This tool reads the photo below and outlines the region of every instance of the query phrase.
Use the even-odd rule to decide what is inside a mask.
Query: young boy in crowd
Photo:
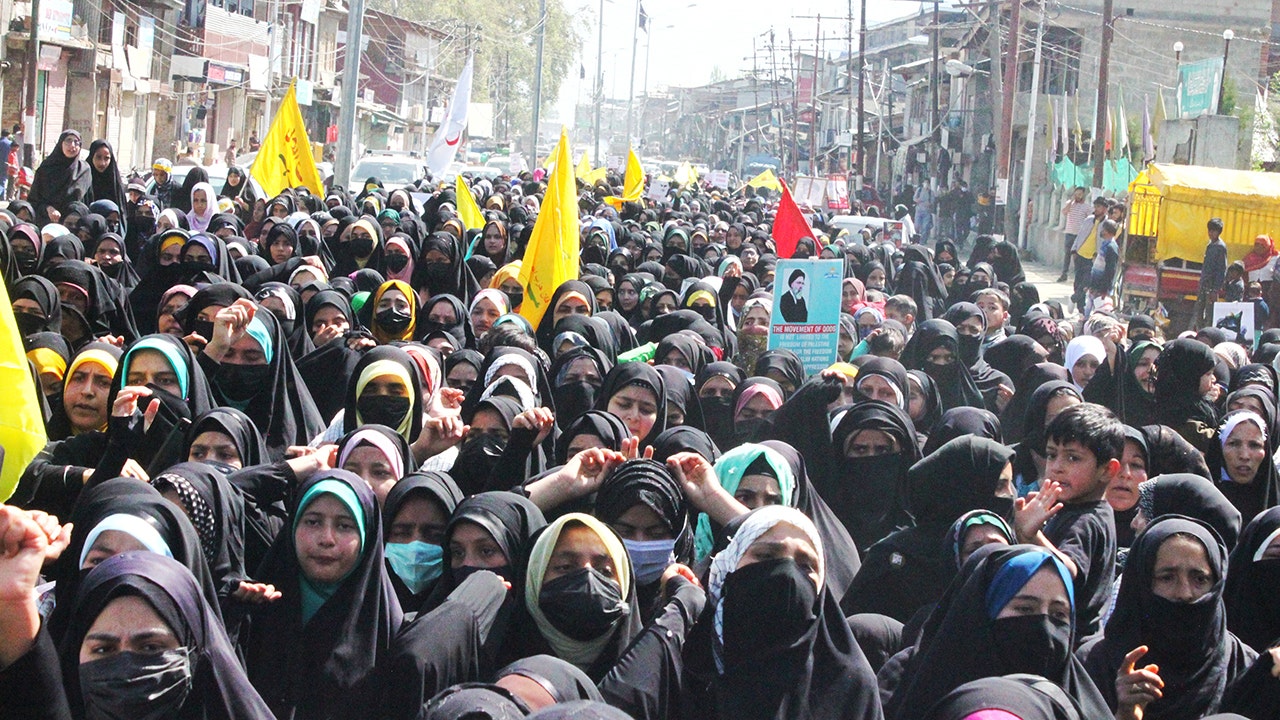
[[[885,303],[885,317],[899,321],[907,329],[908,339],[914,329],[914,321],[918,311],[917,304],[910,295],[898,294],[888,298]]]
[[[983,351],[1008,337],[1009,332],[1006,326],[1009,319],[1010,300],[1007,294],[997,288],[985,288],[974,293],[973,301],[983,311],[986,321],[986,332],[982,341],[981,347]]]
[[[1116,540],[1113,510],[1104,498],[1108,484],[1119,475],[1125,439],[1124,427],[1111,411],[1100,405],[1085,403],[1068,408],[1054,418],[1045,431],[1046,476],[1039,490],[1015,501],[1014,526],[1018,542],[1042,546],[1060,557],[1073,576],[1077,611],[1077,640],[1081,641],[1099,630],[1101,612],[1108,604],[1115,572]]]

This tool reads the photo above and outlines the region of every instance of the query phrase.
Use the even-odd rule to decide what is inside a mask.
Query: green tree
[[[370,7],[411,20],[425,23],[450,33],[452,38],[441,46],[442,51],[436,59],[435,74],[455,78],[465,64],[468,42],[476,50],[472,99],[478,102],[493,102],[495,107],[495,131],[500,135],[503,127],[510,127],[510,140],[527,135],[531,124],[540,0],[511,0],[499,3],[488,0],[370,0]],[[543,115],[555,104],[562,83],[574,67],[582,45],[585,28],[592,18],[571,14],[562,0],[546,0],[546,32],[544,48],[542,95],[541,100]]]

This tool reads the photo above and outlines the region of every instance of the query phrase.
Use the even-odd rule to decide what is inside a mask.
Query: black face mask
[[[856,488],[866,488],[869,480],[889,489],[897,487],[903,460],[901,453],[890,453],[881,455],[866,457],[846,457],[841,460],[844,471],[845,482],[841,484],[841,488],[837,495],[849,494],[854,495],[861,491]],[[841,500],[840,505],[846,506],[850,503],[866,503],[866,498],[848,497]]]
[[[510,308],[513,310],[521,305],[523,298],[523,292],[504,292],[508,300]]]
[[[209,459],[198,461],[226,475],[230,475],[238,471],[240,469],[220,461]]]
[[[722,603],[724,652],[726,666],[756,663],[763,657],[775,655],[778,647],[790,647],[816,623],[817,590],[812,580],[792,558],[776,558],[755,563],[734,571],[725,578]]]
[[[374,247],[374,238],[361,236],[350,240],[351,251],[356,258],[367,258],[373,253]]]
[[[586,641],[597,639],[610,630],[617,622],[628,614],[629,608],[622,596],[619,584],[593,568],[583,568],[544,583],[538,597],[538,606],[552,626],[572,639]]]
[[[388,269],[393,272],[402,272],[407,266],[409,260],[408,256],[397,253],[385,256],[385,262]]]
[[[492,434],[486,434],[466,440],[462,445],[453,468],[450,472],[459,486],[467,494],[473,494],[489,489],[489,480],[493,470],[506,448],[506,441]]]
[[[959,344],[958,346],[960,357],[966,366],[971,367],[978,362],[982,339],[982,336],[971,336],[961,334],[959,337]]]
[[[594,407],[599,387],[587,382],[572,382],[558,386],[555,390],[555,395],[557,415],[561,428],[567,428],[571,422]]]
[[[211,262],[200,260],[183,260],[181,263],[183,270],[190,273],[209,272],[216,272],[216,268]]]
[[[379,424],[395,429],[400,425],[411,409],[411,400],[407,397],[380,395],[363,395],[357,399],[356,405],[362,424]]]
[[[992,622],[991,633],[995,643],[994,658],[1000,675],[1022,673],[1038,675],[1051,679],[1061,678],[1070,653],[1071,623],[1053,619],[1046,615],[1032,615],[1003,618],[998,618]]]
[[[734,446],[745,443],[756,442],[763,439],[763,434],[771,427],[769,419],[765,418],[738,419],[734,423],[733,441]]]
[[[376,312],[375,319],[378,326],[385,331],[391,334],[396,335],[402,334],[408,327],[413,318],[411,314],[393,307]]]
[[[701,403],[706,431],[719,445],[723,439],[729,439],[733,431],[732,410],[732,397],[701,397]]]
[[[706,320],[714,323],[715,319],[716,319],[715,308],[710,306],[695,306],[690,308],[691,309],[696,312]]]
[[[438,290],[444,287],[453,277],[452,263],[435,262],[427,265],[424,270],[427,281],[432,290]]]
[[[255,397],[268,383],[271,369],[269,365],[244,365],[222,362],[215,374],[214,379],[220,392],[231,403],[247,403]]]
[[[189,652],[185,647],[153,655],[130,652],[121,652],[109,657],[79,665],[78,669],[86,720],[155,720],[177,717],[190,692],[193,680]]]
[[[14,313],[16,323],[21,335],[28,336],[43,331],[47,322],[47,319],[28,313]]]
[[[986,509],[997,514],[1002,518],[1012,523],[1014,516],[1013,510],[1014,506],[1014,499],[1009,497],[992,497],[984,503]]]
[[[89,323],[84,313],[74,306],[63,303],[61,307],[62,313],[62,319],[60,331],[72,345],[91,337],[92,333]]]
[[[1149,633],[1149,643],[1152,653],[1152,661],[1162,666],[1177,664],[1179,658],[1196,657],[1204,641],[1206,627],[1212,622],[1217,608],[1218,600],[1209,595],[1190,603],[1168,600],[1152,593],[1144,620],[1144,630]]]
[[[197,319],[192,322],[192,331],[202,337],[207,341],[213,339],[215,324],[212,320],[201,320]]]

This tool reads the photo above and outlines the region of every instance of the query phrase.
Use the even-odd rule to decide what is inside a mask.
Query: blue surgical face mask
[[[443,550],[442,546],[419,541],[406,543],[386,543],[384,551],[385,555],[392,569],[413,594],[417,595],[440,577],[443,567]]]
[[[624,539],[623,542],[631,561],[637,582],[642,585],[646,585],[659,579],[667,567],[674,562],[673,554],[675,539],[670,539],[647,541],[633,541]]]

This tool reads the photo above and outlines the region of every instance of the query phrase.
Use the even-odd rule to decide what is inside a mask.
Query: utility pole
[[[601,108],[603,101],[603,20],[604,0],[599,2],[597,61],[596,76],[596,87],[594,99],[594,153],[593,162],[599,166],[603,166],[600,148],[601,116]]]
[[[818,90],[819,76],[818,67],[822,54],[821,15],[819,14],[817,20],[815,53],[813,59],[813,67],[811,87],[809,149],[809,175],[817,176],[818,98]]]
[[[279,12],[279,0],[271,0],[268,11],[270,19],[269,27],[271,43],[269,50],[268,80],[264,112],[264,118],[268,124],[266,129],[258,128],[263,133],[269,132],[270,124],[273,118],[273,94],[277,78],[276,64],[281,62],[281,52],[283,48],[283,39],[280,35],[281,27]]]
[[[799,155],[798,132],[799,113],[798,92],[798,79],[799,73],[797,69],[794,41],[792,31],[788,29],[788,41],[787,56],[789,71],[792,87],[791,106],[790,113],[791,119],[791,158],[792,178],[799,174]]]
[[[422,125],[422,136],[421,155],[425,160],[429,146],[430,95],[430,82],[434,60],[434,53],[429,43],[426,50],[427,60],[424,67],[423,96],[422,106],[423,110]]]
[[[342,86],[342,110],[340,114],[341,124],[335,166],[335,179],[338,185],[348,189],[352,165],[353,153],[357,124],[358,80],[362,54],[362,41],[365,0],[350,0],[348,15]]]
[[[991,114],[992,126],[997,134],[993,136],[995,140],[992,146],[1001,147],[1003,142],[1003,127],[1000,123],[1003,118],[1003,86],[1002,81],[1000,32],[1001,16],[998,5],[993,2],[989,7],[989,51]],[[991,165],[988,187],[994,187],[999,176],[999,161]]]
[[[1023,0],[1013,0],[1008,40],[1004,52],[1004,66],[1002,78],[1001,135],[997,147],[997,180],[1003,179],[1007,181],[1010,175],[1010,168],[1013,132],[1013,110],[1017,83],[1019,39],[1021,26],[1021,8]],[[999,10],[993,6],[993,13],[998,15]]]
[[[853,71],[854,67],[853,48],[853,0],[848,0],[848,10],[846,18],[846,59],[847,63],[846,76],[847,99],[846,118],[846,131],[849,135],[849,146],[848,165],[846,169],[846,178],[847,190],[851,192],[856,173],[854,165],[853,114],[854,110],[853,87]]]
[[[626,138],[629,148],[632,142],[635,69],[638,41],[638,35],[641,6],[639,0],[637,0],[633,28],[633,40],[630,66],[630,73],[626,125]]]
[[[931,109],[931,143],[935,145],[936,161],[933,167],[934,189],[938,192],[938,184],[942,183],[945,187],[946,178],[938,178],[937,173],[941,165],[941,154],[946,151],[941,147],[941,138],[939,116],[939,93],[940,79],[939,75],[940,53],[940,17],[939,12],[940,0],[933,0],[932,27],[931,39],[932,43],[932,69],[930,75]]]
[[[25,159],[24,164],[35,167],[35,153],[37,146],[36,139],[39,134],[36,128],[36,109],[38,90],[38,66],[40,49],[39,36],[40,0],[31,0],[31,27],[27,63],[27,75],[23,134],[24,146],[22,154]]]
[[[1044,10],[1043,5],[1039,11],[1036,42],[1034,55],[1030,105],[1024,155],[1023,176],[1019,203],[1018,248],[1026,249],[1026,234],[1029,221],[1027,214],[1029,202],[1030,179],[1033,162],[1034,141],[1037,124],[1038,99],[1041,70],[1042,46],[1044,26]]]
[[[1094,187],[1102,187],[1104,178],[1105,144],[1104,137],[1108,104],[1109,60],[1113,35],[1113,0],[1104,0],[1103,13],[1103,23],[1099,61],[1099,77],[1097,91],[1097,110],[1092,147],[1093,155],[1093,178],[1092,183]]]
[[[865,112],[864,114],[865,54],[867,38],[866,13],[866,0],[861,0],[860,15],[858,66],[858,94],[857,107],[858,127],[857,136],[858,170],[856,176],[856,184],[848,193],[850,211],[852,211],[854,201],[861,192],[866,173],[864,152]]]
[[[755,120],[756,131],[754,135],[755,139],[755,149],[756,153],[760,153],[760,127],[758,117],[758,109],[760,105],[758,75],[759,71],[758,64],[758,51],[756,47],[756,38],[753,36],[753,54],[752,59],[753,63],[752,78],[753,94],[754,100],[752,112],[753,119]],[[744,113],[743,120],[744,134],[746,130],[746,117]],[[740,165],[739,170],[743,168]]]
[[[769,114],[770,129],[772,132],[774,124],[773,117],[779,102],[778,93],[778,81],[776,55],[775,33],[772,28],[769,33],[770,39],[769,51],[770,49],[772,71],[771,78],[771,93],[772,97]],[[787,166],[785,154],[785,142],[781,122],[777,130],[777,147],[780,164],[780,171],[784,174]]]
[[[538,125],[543,109],[543,47],[547,42],[547,0],[539,0],[538,7],[538,55],[536,55],[534,73],[534,137],[530,139],[529,166],[531,168],[538,164]]]

